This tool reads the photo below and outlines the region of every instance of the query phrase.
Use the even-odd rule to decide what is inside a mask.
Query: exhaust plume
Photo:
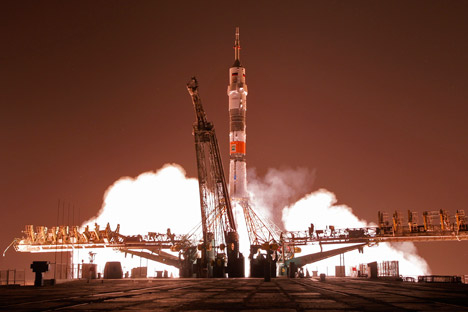
[[[109,222],[113,230],[119,223],[123,235],[143,235],[149,232],[165,233],[169,227],[173,233],[184,234],[189,232],[201,222],[198,182],[195,178],[188,178],[183,168],[175,164],[167,164],[157,171],[142,173],[137,178],[124,177],[115,182],[105,193],[103,205],[97,216],[84,223],[94,229],[94,222],[103,227]],[[336,195],[326,190],[322,189],[304,196],[311,188],[315,175],[314,171],[299,168],[282,170],[270,169],[263,178],[259,178],[254,170],[249,171],[249,188],[255,209],[259,209],[271,219],[281,221],[286,230],[306,230],[310,223],[314,223],[316,229],[325,229],[327,225],[333,225],[337,228],[366,227],[368,223],[354,215],[351,208],[344,205],[337,205]],[[346,266],[374,261],[391,260],[400,260],[400,273],[406,275],[428,274],[429,268],[425,260],[418,256],[416,247],[411,243],[386,244],[364,249],[364,254],[352,252],[346,254]],[[175,276],[179,275],[175,268],[136,257],[132,258],[116,252],[102,250],[97,252],[96,261],[99,270],[103,270],[106,261],[121,261],[125,272],[135,267],[148,265],[148,275],[153,276],[155,270],[167,270]],[[336,266],[338,260],[334,257],[309,266],[309,271],[313,268],[319,269],[325,274],[325,268]],[[315,246],[303,248],[304,253],[320,251]],[[244,223],[240,217],[237,223]],[[249,244],[244,239],[242,245]]]
[[[186,234],[200,223],[201,219],[199,202],[198,181],[193,178],[187,178],[185,170],[177,164],[167,164],[155,172],[147,172],[140,174],[137,178],[125,177],[121,178],[108,188],[104,196],[104,202],[97,216],[85,222],[83,226],[89,225],[90,229],[94,229],[94,223],[99,224],[103,228],[109,222],[113,230],[120,223],[120,233],[124,235],[144,235],[150,232],[166,233],[169,227],[173,233]],[[111,250],[98,250],[94,262],[98,264],[98,270],[102,271],[106,262],[111,261],[121,261],[125,273],[135,267],[148,266],[148,276],[154,276],[156,271],[166,270],[174,276],[179,276],[176,268],[137,257],[128,256]],[[81,260],[88,262],[88,258],[84,256]]]
[[[252,204],[255,208],[260,211],[282,229],[284,229],[283,221],[281,212],[283,208],[298,200],[308,193],[312,188],[315,178],[315,170],[310,170],[306,168],[294,168],[281,169],[269,168],[264,177],[259,177],[255,168],[250,168],[248,172],[248,178],[249,182],[248,187]]]
[[[338,229],[366,227],[375,225],[359,218],[353,213],[351,208],[345,205],[337,205],[337,198],[333,193],[324,189],[321,189],[309,194],[297,202],[283,209],[283,221],[287,230],[292,231],[306,230],[312,222],[316,229],[325,229],[331,225]],[[426,261],[418,255],[416,246],[410,242],[403,243],[382,243],[377,246],[370,247],[366,247],[363,254],[359,254],[357,250],[345,254],[346,262],[346,266],[356,266],[362,263],[365,264],[375,261],[379,262],[386,261],[399,261],[400,274],[405,275],[422,275],[429,274],[430,270]],[[338,265],[336,257],[308,265],[309,270],[315,269],[324,273],[329,268],[334,271],[334,265]],[[311,246],[302,249],[306,252],[315,252],[320,251],[318,247]],[[339,244],[329,249],[342,247]]]
[[[104,196],[103,206],[95,218],[86,222],[94,226],[95,222],[104,227],[109,222],[112,228],[121,223],[121,233],[125,235],[144,234],[148,232],[159,232],[166,233],[167,228],[171,228],[171,232],[184,234],[197,225],[201,221],[199,202],[198,181],[193,178],[187,178],[185,170],[181,166],[174,164],[167,164],[155,172],[147,172],[140,174],[137,178],[125,177],[121,178],[108,188]]]

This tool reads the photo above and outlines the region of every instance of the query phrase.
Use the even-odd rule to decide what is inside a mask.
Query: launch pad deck
[[[350,311],[468,311],[468,284],[409,283],[405,282],[359,279],[355,278],[328,278],[323,282],[313,278],[292,279],[284,278],[276,278],[267,283],[262,279],[245,278],[227,279],[171,279],[135,279],[76,281],[44,287],[21,286],[0,288],[0,310],[5,311],[131,311],[315,311],[319,310]]]

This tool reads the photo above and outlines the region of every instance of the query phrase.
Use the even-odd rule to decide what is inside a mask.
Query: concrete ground
[[[309,278],[298,279],[276,278],[269,282],[259,279],[238,278],[240,279],[135,279],[111,280],[75,281],[57,285],[35,288],[31,286],[0,287],[0,310],[5,311],[121,311],[315,311],[319,310],[336,311],[468,311],[468,284],[427,284],[347,278],[329,278],[324,282]]]

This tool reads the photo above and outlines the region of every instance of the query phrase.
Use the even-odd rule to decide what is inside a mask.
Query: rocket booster
[[[229,70],[229,84],[227,90],[229,101],[230,133],[230,174],[229,185],[231,198],[235,200],[244,200],[248,198],[246,172],[246,115],[247,105],[246,98],[248,93],[245,81],[245,69],[240,62],[240,50],[239,29],[237,26],[234,46],[235,54],[235,60],[233,65]]]

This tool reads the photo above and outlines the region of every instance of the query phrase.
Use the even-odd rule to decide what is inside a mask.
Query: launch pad
[[[139,279],[78,281],[40,288],[29,287],[3,288],[0,294],[0,310],[17,311],[54,311],[58,310],[77,311],[141,311],[145,310],[158,311],[315,311],[320,310],[351,311],[468,311],[468,284],[414,283],[387,281],[378,281],[354,278],[327,278],[324,282],[310,278],[296,279],[278,278],[266,283],[263,279],[238,278],[234,279],[181,279]]]
[[[96,223],[94,231],[87,226],[83,232],[78,225],[59,225],[51,227],[27,225],[24,233],[26,237],[15,239],[5,251],[11,246],[18,252],[71,252],[82,249],[98,249],[111,248],[129,255],[141,257],[178,268],[181,277],[244,277],[246,257],[250,262],[250,277],[265,277],[266,281],[277,274],[276,263],[282,263],[280,274],[295,277],[302,266],[356,249],[363,251],[364,246],[372,246],[384,242],[457,241],[468,240],[468,221],[463,210],[457,211],[454,219],[444,210],[423,213],[423,225],[418,224],[416,212],[408,211],[408,217],[405,222],[401,213],[396,210],[391,221],[386,213],[379,213],[378,227],[347,228],[337,229],[331,225],[324,229],[315,229],[312,222],[308,230],[294,232],[281,230],[265,218],[261,217],[251,205],[247,189],[246,166],[246,131],[247,87],[244,67],[240,64],[240,48],[239,31],[237,27],[234,48],[235,62],[229,70],[229,83],[228,87],[230,126],[230,168],[229,184],[226,180],[213,122],[208,120],[201,101],[197,80],[194,76],[187,85],[196,117],[193,127],[198,174],[202,233],[188,233],[184,235],[175,235],[168,229],[166,234],[152,232],[145,235],[126,236],[119,233],[120,224],[112,231],[109,224],[103,230]],[[238,225],[234,212],[233,206],[241,207],[250,245],[249,255],[241,253]],[[299,246],[316,244],[321,248],[320,253],[298,256],[301,251]],[[323,252],[322,244],[345,244],[348,246]]]

